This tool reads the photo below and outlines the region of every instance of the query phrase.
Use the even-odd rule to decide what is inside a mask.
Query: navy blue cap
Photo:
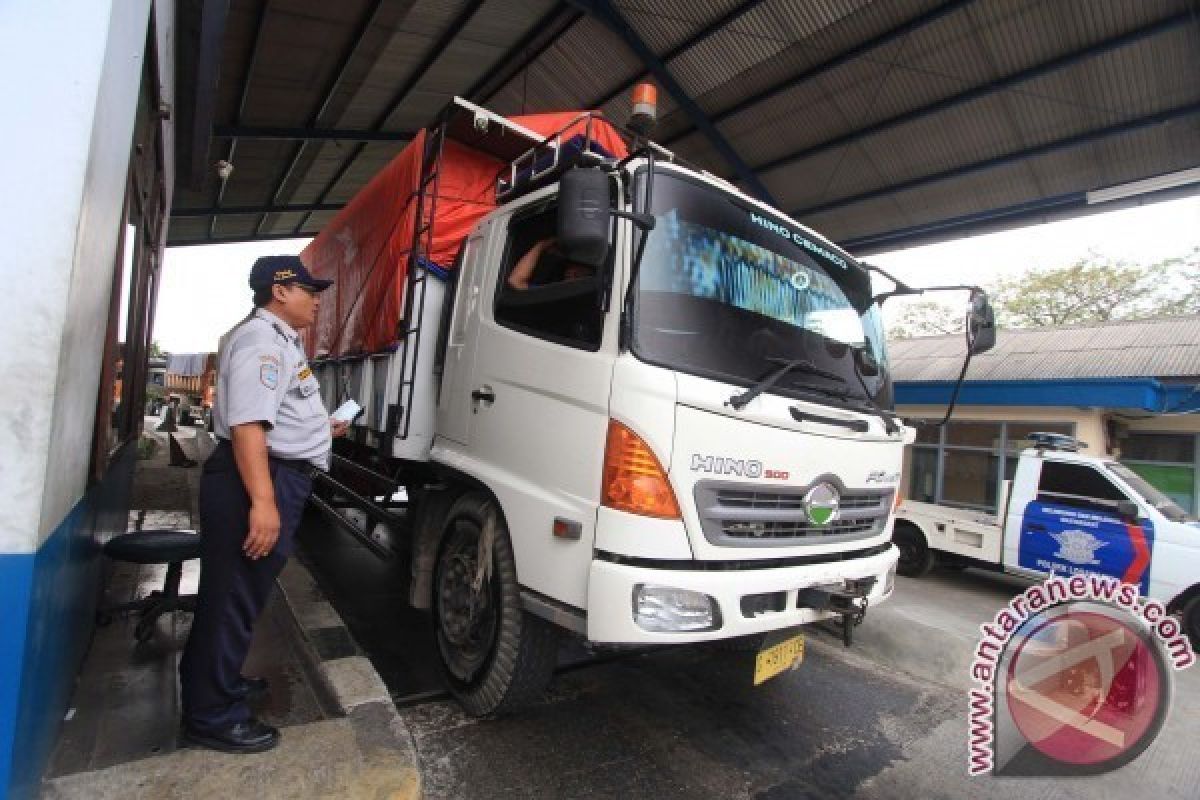
[[[249,278],[249,284],[252,289],[266,288],[274,284],[287,285],[297,283],[319,291],[322,291],[332,285],[333,281],[314,278],[298,256],[291,255],[262,256],[253,264]]]

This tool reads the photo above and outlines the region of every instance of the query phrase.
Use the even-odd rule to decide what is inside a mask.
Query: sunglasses
[[[306,292],[311,297],[315,297],[319,293],[318,290],[304,284],[298,283],[293,283],[291,284],[285,284],[291,288],[299,288]]]

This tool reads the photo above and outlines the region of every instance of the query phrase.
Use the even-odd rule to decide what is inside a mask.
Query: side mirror
[[[1140,515],[1140,511],[1139,507],[1135,502],[1128,500],[1119,500],[1117,503],[1117,511],[1119,516],[1126,520],[1136,520]]]
[[[996,340],[996,333],[994,312],[985,293],[981,291],[972,294],[966,320],[969,349],[972,354],[977,354],[985,352],[993,348]]]
[[[601,170],[586,168],[574,168],[565,172],[560,180],[557,225],[557,245],[569,261],[598,268],[606,262],[610,245],[610,190],[608,177]]]

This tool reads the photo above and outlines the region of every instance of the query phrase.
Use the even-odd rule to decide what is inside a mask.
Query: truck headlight
[[[637,584],[633,592],[633,614],[635,622],[644,630],[651,632],[684,632],[714,630],[720,626],[720,616],[715,599],[706,594],[689,590],[650,584]]]

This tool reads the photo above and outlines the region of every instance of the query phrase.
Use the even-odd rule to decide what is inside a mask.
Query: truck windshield
[[[1169,520],[1175,522],[1184,522],[1195,521],[1195,518],[1190,516],[1173,500],[1125,465],[1117,463],[1113,463],[1106,466],[1119,477],[1148,503]]]
[[[770,392],[812,400],[814,393],[856,402],[867,400],[888,409],[892,400],[882,322],[877,304],[873,303],[869,275],[846,255],[791,224],[784,223],[716,187],[663,169],[656,172],[652,190],[652,211],[657,223],[647,240],[634,295],[633,352],[644,361],[748,387],[779,369],[780,360],[803,360],[815,368],[793,370],[770,387]]]

